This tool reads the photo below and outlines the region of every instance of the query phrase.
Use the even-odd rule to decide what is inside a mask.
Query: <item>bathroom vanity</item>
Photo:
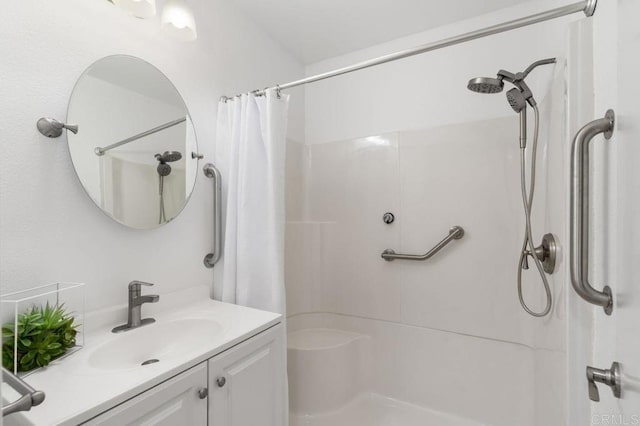
[[[30,385],[46,393],[46,402],[27,413],[19,413],[5,418],[5,425],[135,425],[140,424],[241,426],[248,425],[279,426],[283,424],[285,412],[284,338],[280,315],[207,299],[204,293],[205,300],[183,302],[181,306],[162,311],[146,310],[145,316],[153,316],[157,322],[123,333],[112,333],[104,318],[104,325],[86,335],[86,346],[81,350],[26,377]]]

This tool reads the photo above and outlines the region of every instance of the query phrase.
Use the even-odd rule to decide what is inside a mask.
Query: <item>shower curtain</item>
[[[268,89],[263,97],[249,94],[219,102],[216,147],[216,164],[222,173],[223,191],[223,204],[226,208],[224,216],[224,247],[222,256],[223,274],[222,285],[215,297],[223,301],[285,314],[284,263],[285,203],[284,184],[287,121],[289,97]]]

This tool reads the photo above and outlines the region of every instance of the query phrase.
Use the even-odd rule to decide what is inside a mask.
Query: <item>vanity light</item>
[[[193,13],[184,0],[166,0],[162,9],[161,20],[162,29],[171,34],[176,38],[183,41],[192,41],[197,38],[196,25]]]
[[[125,10],[134,16],[140,18],[148,18],[154,16],[156,13],[156,4],[155,0],[111,0],[115,5]]]

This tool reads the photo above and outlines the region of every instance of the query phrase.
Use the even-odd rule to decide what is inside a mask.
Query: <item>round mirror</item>
[[[78,80],[71,96],[68,111],[67,122],[78,126],[77,134],[67,133],[69,149],[75,170],[86,192],[103,211],[115,220],[127,226],[139,229],[148,229],[160,226],[175,218],[186,205],[194,186],[197,173],[197,146],[195,134],[186,105],[176,88],[166,76],[152,65],[138,58],[122,55],[105,57],[91,65]]]

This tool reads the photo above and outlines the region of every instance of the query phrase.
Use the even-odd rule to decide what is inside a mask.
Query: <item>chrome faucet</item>
[[[128,304],[128,319],[127,323],[116,327],[112,329],[113,333],[128,331],[142,326],[150,324],[155,322],[155,319],[149,318],[141,319],[141,308],[143,303],[155,303],[159,301],[159,295],[141,295],[141,286],[152,286],[155,284],[138,281],[131,281],[128,286],[129,291]]]

